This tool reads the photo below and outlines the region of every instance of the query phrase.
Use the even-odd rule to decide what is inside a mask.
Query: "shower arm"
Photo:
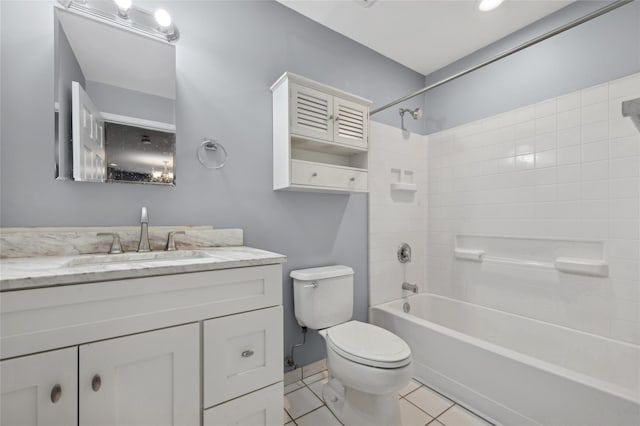
[[[506,50],[494,57],[479,64],[425,87],[411,94],[405,96],[382,106],[371,111],[369,115],[374,115],[391,107],[420,95],[426,92],[477,70],[541,42],[591,20],[607,13],[634,1],[635,0],[618,0],[557,28],[532,39],[511,49]]]

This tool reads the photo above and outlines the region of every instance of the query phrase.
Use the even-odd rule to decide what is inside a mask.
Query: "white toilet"
[[[328,406],[345,426],[400,426],[400,415],[397,391],[407,385],[412,376],[412,361],[410,348],[401,338],[386,330],[371,324],[351,320],[353,313],[353,268],[337,265],[293,271],[289,274],[294,280],[294,303],[296,319],[300,325],[319,331],[326,341],[329,382],[323,387],[323,397]]]

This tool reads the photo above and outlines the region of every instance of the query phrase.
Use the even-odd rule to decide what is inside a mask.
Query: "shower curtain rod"
[[[369,115],[373,115],[405,101],[420,95],[432,89],[454,80],[493,63],[525,49],[593,19],[609,12],[634,1],[635,0],[618,0],[579,18],[530,40],[513,48],[506,50],[494,57],[479,64],[423,88],[411,94],[405,96],[389,103],[383,106],[372,110]]]

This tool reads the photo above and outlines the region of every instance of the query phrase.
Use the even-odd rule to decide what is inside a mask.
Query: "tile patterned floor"
[[[402,426],[488,426],[492,424],[441,395],[427,386],[413,379],[406,387],[398,393],[402,422]],[[341,424],[321,400],[321,392],[323,384],[327,382],[328,371],[324,370],[288,385],[284,387],[285,396],[284,419],[283,423],[288,426],[341,426]]]

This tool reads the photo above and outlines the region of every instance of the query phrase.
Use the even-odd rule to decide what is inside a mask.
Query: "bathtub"
[[[370,308],[370,321],[399,335],[411,346],[414,363],[415,377],[497,424],[511,425],[604,426],[640,426],[640,346],[626,343],[436,295],[424,293]]]

